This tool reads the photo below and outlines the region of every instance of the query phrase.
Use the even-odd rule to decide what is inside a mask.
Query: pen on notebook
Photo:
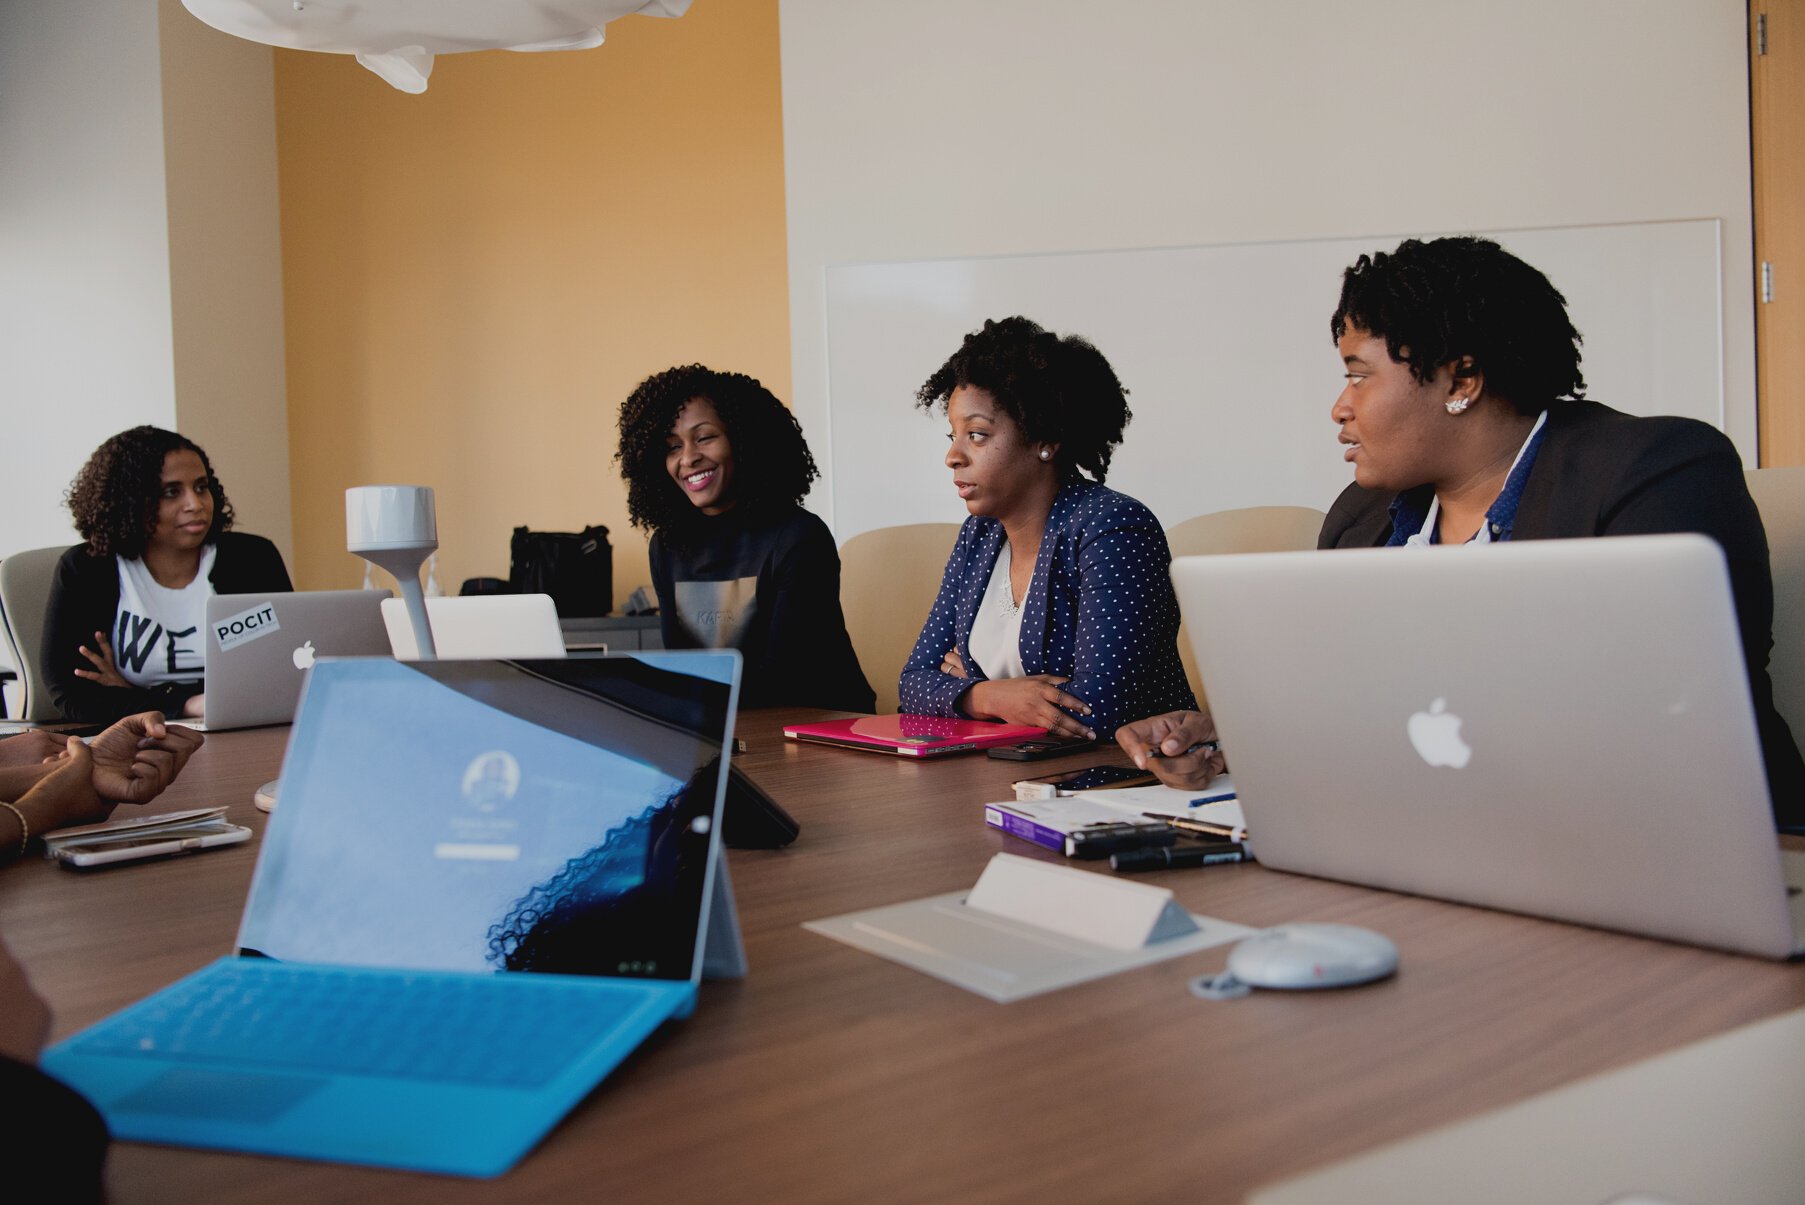
[[[1220,837],[1235,841],[1245,840],[1246,832],[1245,826],[1227,825],[1151,812],[1144,812],[1143,815],[1149,818],[1162,820],[1169,825],[1184,832],[1207,836]]]
[[[1252,860],[1252,854],[1244,847],[1225,849],[1207,846],[1175,847],[1154,847],[1126,851],[1112,855],[1109,862],[1113,871],[1129,872],[1238,863]]]

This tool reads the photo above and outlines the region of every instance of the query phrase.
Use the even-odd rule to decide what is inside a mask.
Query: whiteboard
[[[1343,270],[1362,253],[1395,247],[1397,236],[830,266],[826,273],[831,523],[839,540],[894,524],[962,520],[966,514],[944,466],[946,421],[913,407],[913,393],[984,319],[1021,313],[1049,329],[1088,337],[1108,357],[1127,389],[1134,416],[1109,472],[1107,484],[1146,503],[1166,526],[1212,511],[1258,505],[1327,506],[1351,478],[1328,413],[1344,381],[1329,329]],[[1565,295],[1583,343],[1588,396],[1629,413],[1687,415],[1723,428],[1725,400],[1720,221],[1711,219],[1485,233],[1545,272]]]

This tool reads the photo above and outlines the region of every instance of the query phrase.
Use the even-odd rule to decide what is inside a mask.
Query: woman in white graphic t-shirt
[[[293,588],[278,550],[264,538],[229,531],[234,513],[203,449],[178,433],[142,425],[113,436],[98,448],[75,478],[65,499],[85,542],[70,549],[59,563],[51,592],[42,657],[50,693],[66,719],[102,723],[149,709],[193,717],[204,713],[204,601],[213,593],[287,592]]]

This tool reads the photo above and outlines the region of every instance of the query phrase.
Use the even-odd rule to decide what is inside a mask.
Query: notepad
[[[988,803],[984,805],[985,822],[989,826],[1068,856],[1074,853],[1068,839],[1072,832],[1091,825],[1130,822],[1166,816],[1195,820],[1233,830],[1244,830],[1245,824],[1232,781],[1225,776],[1214,779],[1205,791],[1183,791],[1164,786],[1086,791],[1053,799]]]

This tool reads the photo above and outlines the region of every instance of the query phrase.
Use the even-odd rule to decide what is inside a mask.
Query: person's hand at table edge
[[[59,757],[46,764],[52,768],[30,789],[6,806],[7,815],[0,816],[0,859],[9,860],[20,856],[29,840],[58,829],[105,821],[115,805],[98,794],[94,784],[94,759],[91,749],[79,738],[70,738]]]
[[[104,799],[133,804],[146,804],[166,789],[205,740],[202,734],[179,724],[166,723],[163,714],[153,711],[125,717],[88,741],[93,757],[95,791]]]
[[[1207,713],[1185,710],[1166,713],[1122,725],[1117,729],[1116,740],[1137,766],[1152,773],[1164,784],[1178,789],[1199,790],[1227,769],[1225,758],[1217,744],[1217,736],[1213,721]]]
[[[1060,676],[1043,674],[1019,678],[995,679],[977,682],[965,692],[960,701],[963,710],[972,718],[1040,727],[1062,737],[1096,739],[1095,730],[1067,712],[1089,715],[1091,708],[1084,701],[1059,689],[1068,679]]]

